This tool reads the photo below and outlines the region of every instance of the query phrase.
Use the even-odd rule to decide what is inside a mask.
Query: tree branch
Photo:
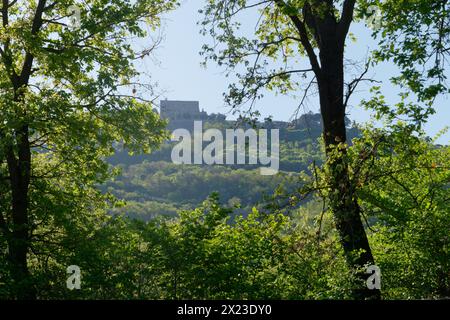
[[[294,15],[289,15],[289,17],[298,31],[300,37],[300,41],[304,48],[306,52],[310,62],[312,68],[315,73],[317,78],[321,78],[321,69],[316,55],[309,39],[305,24],[300,20],[298,16]],[[276,5],[281,9],[287,8],[285,2],[280,0],[275,0]]]
[[[338,31],[339,37],[343,44],[348,33],[351,23],[353,20],[354,11],[356,0],[345,0],[343,7],[340,21],[338,27]]]
[[[31,32],[32,36],[36,36],[43,23],[42,16],[45,8],[46,0],[39,0],[33,20]],[[27,84],[30,76],[34,57],[33,54],[27,51],[25,57],[22,69],[20,76],[20,82],[19,87]]]

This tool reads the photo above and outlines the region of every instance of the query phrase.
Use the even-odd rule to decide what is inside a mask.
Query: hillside
[[[212,192],[218,192],[222,203],[229,205],[237,206],[242,209],[235,212],[248,212],[251,207],[263,203],[265,198],[272,195],[275,189],[282,185],[285,190],[292,190],[297,184],[296,174],[306,170],[314,160],[318,165],[323,160],[319,142],[322,130],[321,115],[309,113],[302,116],[292,123],[266,121],[257,125],[261,128],[274,129],[280,129],[280,172],[274,176],[261,176],[257,165],[182,165],[171,163],[171,153],[174,143],[164,143],[159,150],[147,155],[129,155],[126,150],[118,150],[116,154],[109,159],[109,163],[122,169],[122,173],[118,177],[102,186],[103,191],[107,191],[126,202],[125,207],[113,210],[131,217],[147,220],[157,215],[167,215],[174,216],[179,209],[192,209],[199,206]],[[217,128],[223,130],[227,128],[235,128],[236,122],[223,120],[221,121],[209,121],[204,124],[204,128]],[[348,122],[348,135],[352,138],[356,136],[359,130]]]

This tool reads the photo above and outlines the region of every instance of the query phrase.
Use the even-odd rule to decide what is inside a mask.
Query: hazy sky
[[[202,19],[198,11],[205,2],[200,0],[184,0],[180,8],[164,16],[163,29],[164,39],[157,51],[154,59],[150,59],[143,62],[145,71],[152,75],[153,80],[159,82],[159,89],[165,92],[162,97],[171,100],[198,100],[201,108],[210,113],[227,113],[230,109],[225,106],[223,100],[223,92],[227,89],[230,79],[225,77],[223,70],[210,63],[206,69],[200,66],[202,59],[199,55],[202,45],[209,40],[199,34],[200,27],[196,22]],[[299,99],[288,96],[284,96],[267,93],[263,99],[258,102],[257,107],[263,117],[272,115],[275,120],[288,120],[293,114],[299,103]],[[346,58],[363,62],[370,48],[376,48],[376,43],[370,38],[370,32],[363,24],[353,25],[352,31],[358,38],[357,42],[349,45],[346,52]],[[439,99],[436,107],[437,112],[426,127],[427,134],[433,136],[445,127],[450,125],[450,109],[448,97]],[[397,89],[390,84],[388,80],[390,76],[394,75],[396,70],[394,66],[388,64],[384,64],[372,69],[369,75],[383,82],[383,92],[389,101],[396,102]],[[358,106],[361,99],[369,96],[370,84],[363,84],[350,102],[351,106],[347,111],[351,119],[360,122],[367,121],[370,116],[369,112]],[[307,111],[318,112],[318,97],[314,97],[308,100]],[[437,141],[446,144],[450,142],[450,132]]]

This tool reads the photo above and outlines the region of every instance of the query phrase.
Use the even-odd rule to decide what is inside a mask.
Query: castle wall
[[[170,120],[194,120],[201,119],[202,112],[201,114],[199,107],[199,101],[185,101],[165,100],[160,101],[160,114],[162,118]]]

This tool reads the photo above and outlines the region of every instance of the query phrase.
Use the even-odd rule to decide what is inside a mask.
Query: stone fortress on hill
[[[200,111],[199,101],[191,101],[169,100],[160,100],[160,108],[159,113],[162,118],[168,121],[167,129],[171,131],[180,128],[186,129],[192,132],[194,125],[194,121],[228,123],[232,128],[235,121],[226,119],[226,115],[218,113],[209,114],[202,110]],[[302,115],[291,122],[266,120],[262,124],[264,128],[268,129],[277,128],[282,130],[281,137],[289,140],[300,138],[292,134],[292,130],[296,131],[300,130],[302,131],[307,130],[308,134],[316,137],[320,136],[322,129],[322,120],[321,115],[309,112]],[[350,119],[346,118],[346,122],[349,135],[352,137],[357,134],[357,129],[352,124]]]
[[[199,101],[167,100],[168,99],[160,101],[159,113],[162,118],[168,121],[167,129],[172,130],[180,128],[186,129],[192,131],[194,127],[194,121],[212,122],[229,123],[231,127],[236,121],[226,119],[226,115],[219,113],[213,113],[209,114],[202,110],[200,112],[200,105]],[[263,126],[264,128],[269,129],[275,128],[289,130],[309,130],[318,131],[313,133],[313,135],[318,136],[322,133],[322,118],[320,114],[309,112],[302,115],[291,122],[270,120],[270,122],[264,121]],[[347,116],[345,120],[350,136],[354,136],[357,130],[353,125],[349,118]],[[154,112],[158,112],[156,108]]]
[[[204,110],[200,111],[199,102],[197,101],[189,101],[167,100],[160,100],[160,114],[161,118],[168,120],[168,129],[173,130],[179,128],[184,128],[189,130],[193,129],[193,125],[194,121],[222,122],[226,121],[226,116],[220,113],[216,114],[207,114]]]
[[[172,120],[201,120],[206,119],[207,115],[205,111],[200,111],[198,101],[183,101],[165,100],[161,100],[160,103],[160,113],[161,117],[167,119]]]
[[[190,101],[168,100],[160,100],[160,117],[168,121],[168,129],[173,130],[179,128],[184,128],[189,130],[193,129],[193,121],[216,122],[226,122],[226,115],[218,113],[207,114],[204,110],[200,111],[199,101]],[[270,127],[284,128],[288,126],[288,122],[278,121],[272,121]]]

